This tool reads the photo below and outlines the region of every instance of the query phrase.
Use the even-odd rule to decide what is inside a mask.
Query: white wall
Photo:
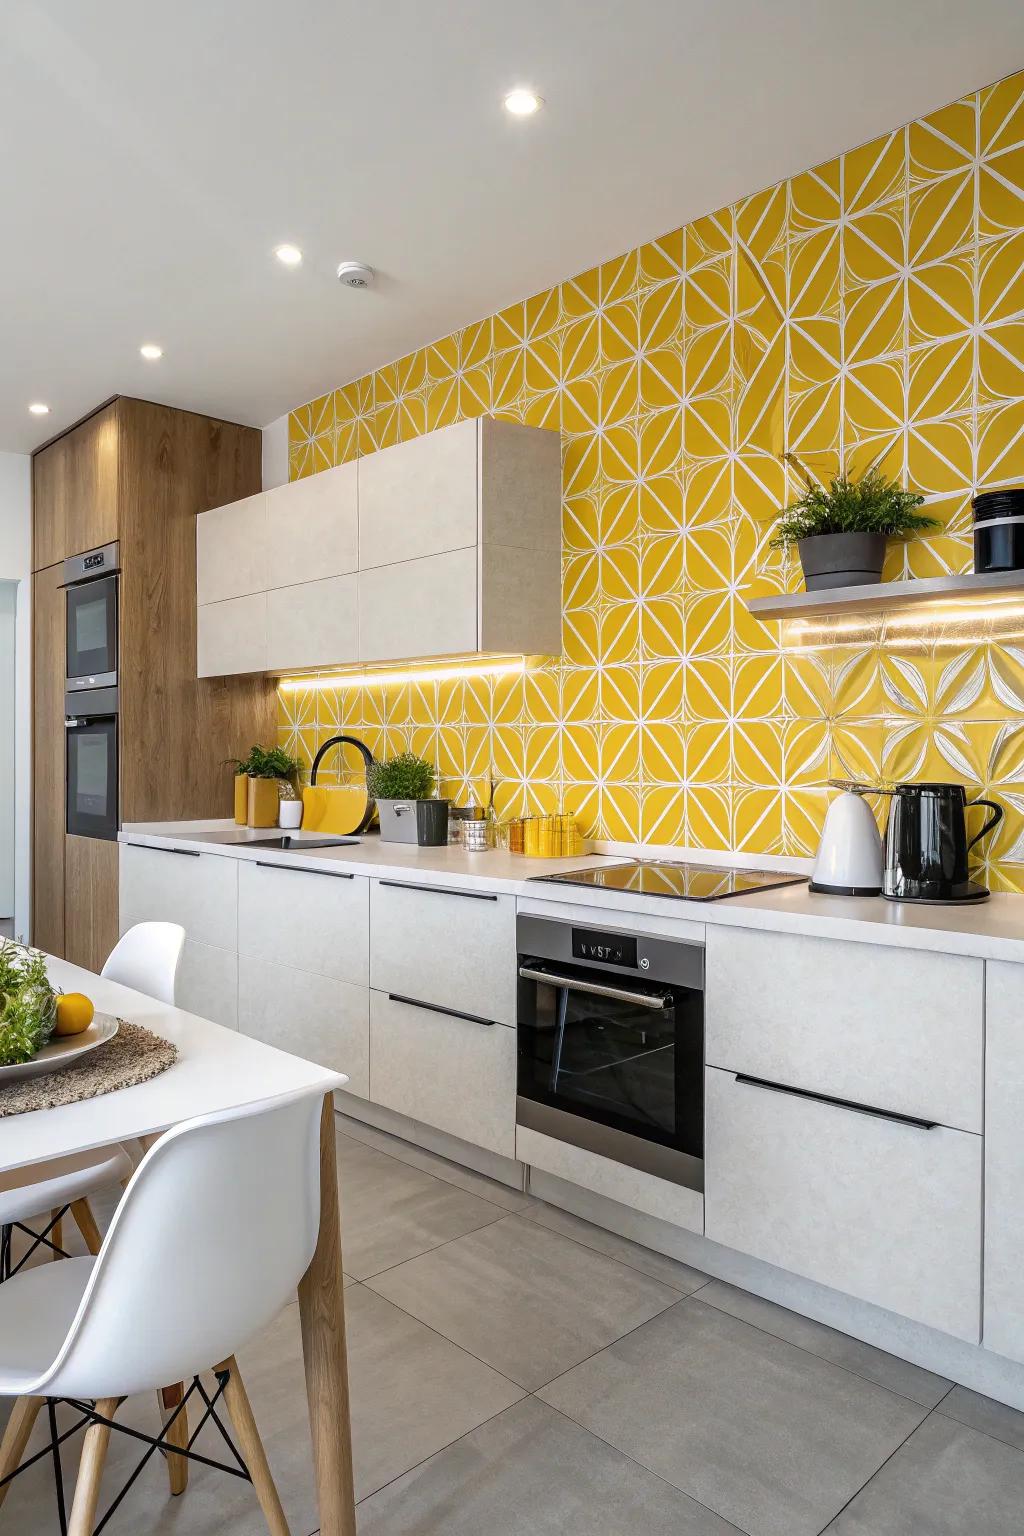
[[[289,475],[288,452],[288,416],[284,415],[263,428],[262,445],[262,472],[263,476],[262,489],[267,490],[286,483]]]
[[[14,637],[15,650],[14,751],[14,934],[29,937],[30,902],[31,760],[31,462],[29,456],[0,452],[0,579],[16,582]],[[0,811],[0,828],[4,818]]]
[[[14,853],[15,741],[15,707],[17,583],[0,579],[0,918],[13,918],[14,908],[15,859]]]

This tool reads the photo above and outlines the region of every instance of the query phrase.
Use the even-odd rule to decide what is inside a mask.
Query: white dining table
[[[355,1536],[355,1524],[334,1119],[332,1094],[347,1078],[54,957],[46,957],[51,982],[65,992],[84,992],[100,1011],[141,1025],[176,1045],[179,1057],[169,1069],[144,1083],[70,1105],[0,1117],[0,1172],[113,1143],[138,1139],[145,1144],[171,1126],[200,1115],[248,1105],[302,1089],[321,1090],[325,1098],[321,1122],[320,1231],[315,1255],[298,1288],[303,1353],[322,1536]]]

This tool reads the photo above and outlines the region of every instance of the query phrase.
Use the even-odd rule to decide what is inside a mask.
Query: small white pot
[[[298,829],[301,825],[303,809],[303,803],[300,799],[288,800],[282,799],[279,806],[278,824],[280,828],[293,830]]]

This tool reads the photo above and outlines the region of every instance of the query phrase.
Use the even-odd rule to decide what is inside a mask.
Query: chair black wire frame
[[[0,1229],[0,1283],[10,1278],[25,1266],[34,1253],[41,1247],[48,1248],[54,1257],[65,1258],[72,1256],[63,1247],[51,1240],[50,1235],[72,1208],[67,1204],[56,1210],[48,1223],[41,1232],[37,1232],[20,1222],[6,1223]],[[15,1263],[13,1256],[13,1236],[16,1231],[31,1240],[28,1248]]]
[[[67,1536],[68,1526],[65,1492],[60,1449],[65,1442],[92,1425],[101,1425],[144,1444],[147,1449],[94,1528],[92,1536],[100,1535],[154,1454],[177,1456],[251,1482],[251,1474],[216,1408],[227,1386],[230,1373],[226,1369],[213,1372],[217,1386],[211,1394],[197,1374],[163,1425],[156,1437],[99,1413],[95,1402],[73,1399],[46,1399],[50,1436],[48,1442],[0,1481],[0,1489],[47,1456],[53,1459],[56,1502],[61,1536]],[[171,1442],[168,1435],[180,1415],[186,1413],[189,1401],[198,1394],[206,1408],[183,1447]],[[207,1456],[192,1448],[208,1421],[212,1421],[231,1454],[234,1464]],[[56,1409],[63,1404],[78,1414],[77,1421],[63,1431],[59,1429]]]

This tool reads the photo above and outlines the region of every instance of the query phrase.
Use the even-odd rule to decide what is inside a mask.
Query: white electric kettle
[[[877,822],[864,796],[879,793],[879,787],[848,780],[829,779],[829,786],[844,791],[829,805],[809,888],[813,892],[848,896],[880,896],[883,888],[883,845]]]

